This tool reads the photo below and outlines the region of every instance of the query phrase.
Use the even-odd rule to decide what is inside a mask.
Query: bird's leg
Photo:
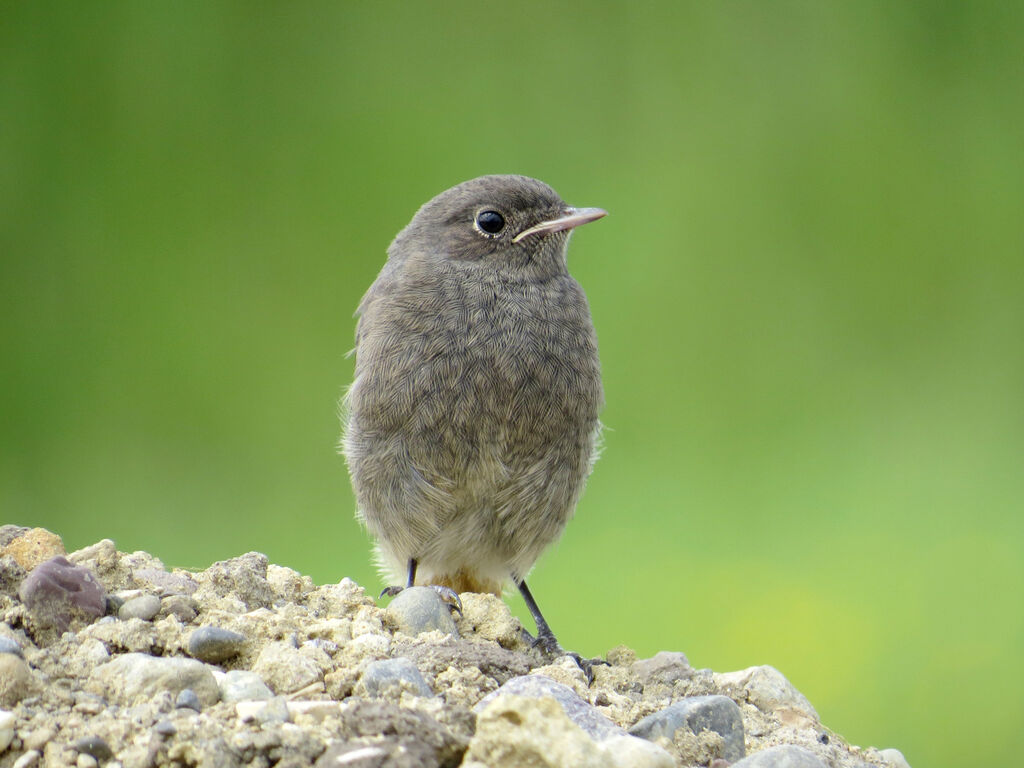
[[[379,598],[384,596],[393,597],[397,595],[406,588],[411,588],[414,584],[418,561],[414,558],[410,558],[408,562],[408,576],[407,583],[405,587],[394,585],[387,587],[380,593]]]
[[[395,585],[387,587],[382,591],[379,597],[394,597],[404,590],[414,586],[418,562],[416,558],[410,558],[408,562],[408,575],[406,587]],[[457,593],[449,587],[440,585],[427,585],[437,592],[443,602],[447,604],[452,612],[457,611],[462,615],[462,603]]]
[[[607,664],[601,659],[583,659],[578,653],[565,651],[558,642],[536,603],[524,579],[513,578],[536,625],[537,631],[536,638],[531,637],[527,631],[523,631],[533,646],[541,649],[545,654],[555,657],[565,655],[570,656],[585,674],[589,686],[593,681],[593,666],[597,664]]]

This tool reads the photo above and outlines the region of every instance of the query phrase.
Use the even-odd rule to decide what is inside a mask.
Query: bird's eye
[[[495,235],[502,231],[506,224],[505,219],[501,213],[493,210],[485,210],[477,214],[476,221],[477,228],[482,232],[488,235]]]

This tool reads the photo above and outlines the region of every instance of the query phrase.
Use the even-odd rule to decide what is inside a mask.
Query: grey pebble
[[[175,735],[178,729],[170,720],[164,719],[155,724],[153,729],[155,733],[162,737],[167,737]]]
[[[744,733],[741,711],[733,700],[724,695],[687,697],[642,719],[629,729],[630,734],[653,741],[661,737],[671,740],[680,728],[687,728],[695,735],[706,729],[717,732],[724,740],[723,758],[731,763],[743,758],[745,754]]]
[[[162,596],[175,595],[190,595],[196,591],[198,584],[191,576],[181,573],[172,573],[152,568],[134,570],[133,575],[136,581],[142,581],[156,588]]]
[[[190,688],[186,688],[180,691],[175,701],[175,707],[181,709],[191,709],[197,712],[201,712],[202,706],[197,694]]]
[[[220,627],[212,626],[204,626],[192,632],[188,644],[188,650],[190,655],[203,661],[214,664],[220,663],[237,655],[245,645],[246,639],[243,635]]]
[[[455,621],[451,614],[451,609],[434,589],[427,587],[413,587],[405,589],[395,597],[386,610],[401,632],[413,636],[429,631],[436,630],[458,637],[458,633]]]
[[[6,653],[13,654],[20,657],[23,657],[23,653],[20,645],[14,640],[5,636],[0,636],[0,653]]]
[[[392,686],[400,686],[410,688],[417,696],[432,697],[434,693],[415,664],[407,658],[398,657],[373,662],[366,667],[360,679],[368,694],[373,697],[380,697],[386,689]]]
[[[794,745],[779,745],[755,753],[733,764],[731,768],[827,768],[825,763],[810,751],[802,747]]]
[[[103,696],[110,703],[126,706],[134,706],[166,691],[175,696],[185,688],[191,688],[205,705],[212,705],[218,701],[220,694],[217,683],[210,668],[198,660],[179,657],[156,657],[136,652],[117,656],[94,669],[84,687],[90,692]]]
[[[554,698],[572,721],[594,739],[600,741],[613,737],[626,735],[626,732],[602,714],[567,686],[541,675],[525,675],[512,678],[500,687],[483,698],[472,710],[477,713],[483,710],[489,702],[501,694],[509,694],[534,698],[549,697]]]
[[[160,610],[161,606],[160,598],[154,595],[146,594],[127,600],[118,610],[117,614],[119,619],[126,620],[133,618],[138,618],[144,621],[149,621],[153,619]]]
[[[198,607],[196,602],[193,598],[183,595],[173,595],[163,599],[161,609],[164,614],[175,616],[182,624],[187,624],[194,620],[198,614]]]
[[[661,651],[651,658],[638,660],[631,665],[631,672],[645,685],[654,682],[670,684],[679,679],[686,679],[695,674],[684,653],[678,652]]]
[[[222,701],[231,702],[254,700],[268,700],[273,698],[274,694],[259,675],[253,672],[245,670],[233,670],[226,673],[219,682]]]
[[[89,755],[101,762],[109,760],[113,757],[113,752],[105,740],[97,736],[87,736],[76,741],[71,745],[77,752]]]
[[[281,696],[276,696],[267,701],[266,705],[256,713],[255,718],[257,722],[264,723],[284,723],[290,721],[290,715],[285,697]]]

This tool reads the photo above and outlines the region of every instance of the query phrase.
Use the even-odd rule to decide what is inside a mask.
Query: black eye
[[[504,217],[499,212],[492,210],[486,210],[479,213],[476,218],[476,226],[483,232],[490,235],[496,235],[504,228],[506,223]]]

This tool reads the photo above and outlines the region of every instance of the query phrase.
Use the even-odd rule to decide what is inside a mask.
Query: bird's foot
[[[555,659],[567,656],[573,660],[584,674],[588,687],[594,682],[594,666],[609,665],[607,661],[598,658],[586,659],[576,652],[565,651],[551,632],[539,632],[536,638],[523,628],[523,636],[527,643],[541,651],[548,659]]]
[[[461,616],[463,613],[463,608],[461,600],[458,594],[452,589],[446,586],[438,585],[422,585],[434,590],[448,607],[451,612],[458,612]],[[378,597],[395,597],[408,587],[394,585],[385,588]]]

